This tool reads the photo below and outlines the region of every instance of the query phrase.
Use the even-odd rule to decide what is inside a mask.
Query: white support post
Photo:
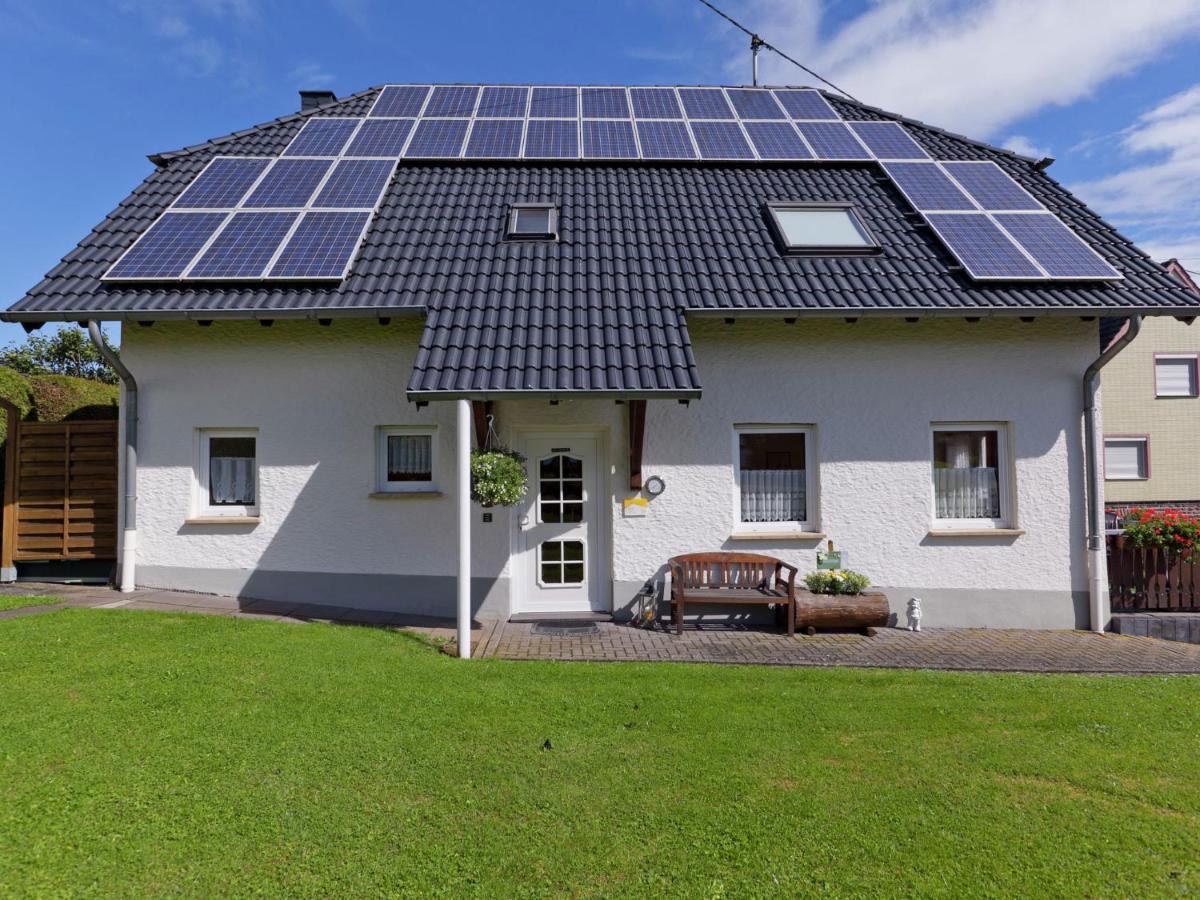
[[[457,401],[456,454],[458,553],[457,596],[457,643],[460,658],[469,659],[471,655],[471,539],[470,460],[472,422],[471,402],[465,398]]]

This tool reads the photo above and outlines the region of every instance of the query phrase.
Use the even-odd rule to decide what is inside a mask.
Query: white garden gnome
[[[921,600],[916,597],[912,597],[909,601],[907,607],[908,630],[916,632],[920,632],[921,628],[922,609]]]

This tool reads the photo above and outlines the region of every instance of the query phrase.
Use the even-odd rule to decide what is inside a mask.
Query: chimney
[[[333,91],[325,90],[301,90],[299,93],[301,101],[301,111],[304,112],[336,101],[336,96]]]

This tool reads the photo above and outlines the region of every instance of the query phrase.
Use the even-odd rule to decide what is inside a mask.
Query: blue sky
[[[8,176],[0,181],[0,305],[15,301],[152,170],[145,154],[187,145],[293,111],[301,88],[330,88],[341,96],[386,81],[622,83],[742,83],[750,80],[746,38],[692,0],[457,0],[439,3],[374,0],[99,0],[49,3],[0,0],[0,50],[11,89],[0,162]],[[1200,31],[1200,0],[881,0],[724,0],[728,11],[862,100],[1031,154],[1058,157],[1050,172],[1157,257],[1177,256],[1200,271],[1200,80],[1194,49]],[[810,77],[769,55],[762,61],[765,81],[810,84]],[[21,337],[18,326],[0,325],[0,345]]]

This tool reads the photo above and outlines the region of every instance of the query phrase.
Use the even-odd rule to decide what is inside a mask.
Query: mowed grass
[[[64,602],[66,598],[49,595],[20,595],[0,594],[0,612],[28,607],[52,605]]]
[[[1190,678],[1043,676],[634,664],[464,662],[443,656],[409,636],[366,628],[268,623],[195,615],[69,609],[0,623],[0,894],[194,895],[685,895],[1178,896],[1200,891],[1200,681]]]

